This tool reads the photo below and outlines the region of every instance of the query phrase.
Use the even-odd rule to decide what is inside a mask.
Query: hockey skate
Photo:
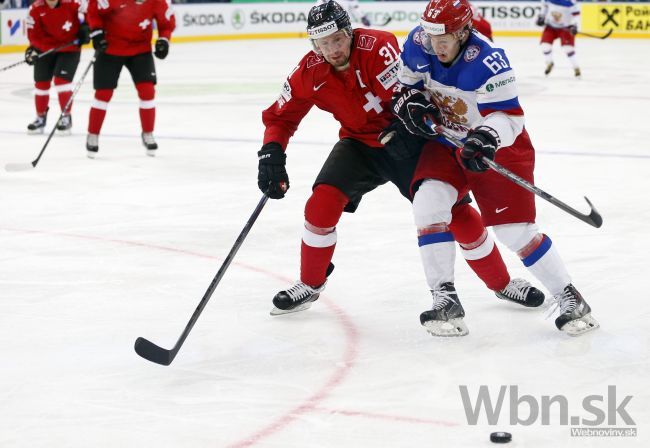
[[[44,131],[47,119],[47,112],[43,115],[38,115],[34,121],[28,125],[28,133],[33,135],[38,134],[42,134]]]
[[[325,288],[326,282],[318,287],[311,287],[298,280],[293,286],[276,294],[273,300],[274,307],[270,313],[272,316],[303,311],[310,308],[313,302],[317,300],[320,294]]]
[[[542,291],[534,287],[527,281],[523,279],[516,278],[511,280],[503,290],[499,291],[495,291],[496,296],[501,299],[522,305],[526,307],[538,307],[544,303],[545,297]]]
[[[469,333],[468,329],[463,320],[465,315],[464,310],[459,300],[453,283],[449,282],[442,284],[437,288],[432,291],[433,297],[433,302],[432,309],[421,313],[420,318],[421,323],[431,335],[444,337],[455,336],[464,336]]]
[[[544,72],[545,75],[549,75],[554,67],[554,63],[553,62],[549,62],[551,63],[548,63]]]
[[[146,149],[146,153],[148,156],[155,157],[158,146],[154,138],[152,133],[143,132],[141,135],[143,144]]]
[[[274,307],[270,313],[273,316],[303,311],[310,308],[313,302],[317,300],[320,294],[325,288],[327,279],[323,284],[317,287],[312,287],[303,283],[302,281],[298,281],[291,287],[276,294],[273,300]],[[329,263],[326,273],[326,278],[330,275],[334,269],[334,264]]]
[[[552,309],[551,314],[559,304],[560,314],[555,321],[556,326],[559,330],[563,331],[572,336],[578,336],[590,331],[597,329],[600,325],[591,315],[591,308],[573,285],[569,284],[565,288],[562,293],[553,297],[553,302],[557,305]]]
[[[86,146],[87,152],[87,157],[91,159],[93,159],[97,156],[98,150],[98,134],[93,134],[89,133],[87,136]]]
[[[56,126],[57,131],[61,134],[64,135],[70,135],[71,133],[72,121],[70,114],[65,114],[67,115],[62,115]]]

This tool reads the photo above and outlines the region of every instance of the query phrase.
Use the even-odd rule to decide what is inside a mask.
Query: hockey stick
[[[71,106],[73,101],[85,78],[94,64],[98,54],[96,50],[93,57],[74,88],[71,96],[65,105],[58,119],[36,159],[29,163],[9,163],[5,165],[5,170],[9,172],[24,171],[34,169],[38,163],[53,136],[61,119],[67,112]]]
[[[602,35],[597,35],[579,31],[578,30],[577,34],[580,35],[593,38],[601,39],[605,39],[609,37],[613,32],[613,29],[609,29],[606,34]]]
[[[173,348],[169,350],[159,346],[142,337],[138,337],[135,342],[134,348],[137,354],[150,361],[159,364],[167,366],[171,364],[199,317],[235,256],[262,210],[268,199],[268,195],[264,194],[234,244],[219,270],[213,279],[186,326]]]
[[[53,48],[37,55],[34,59],[39,59],[54,52],[58,51],[72,45],[78,45],[79,40],[75,39],[74,41],[68,43],[55,48]],[[8,70],[12,68],[20,65],[27,62],[25,58],[23,60],[0,69],[0,72]]]
[[[591,226],[598,228],[602,226],[603,220],[601,216],[587,197],[584,197],[591,209],[588,215],[581,213],[543,190],[510,171],[496,162],[485,157],[480,158],[485,163],[492,169],[516,184],[531,192]],[[438,134],[443,136],[454,145],[461,149],[465,146],[461,141],[450,134],[442,127],[430,124],[432,129]]]

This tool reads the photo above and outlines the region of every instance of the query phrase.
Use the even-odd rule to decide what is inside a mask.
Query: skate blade
[[[598,321],[589,314],[588,314],[578,319],[576,319],[566,323],[561,329],[569,335],[574,337],[579,336],[588,332],[595,330],[600,327]]]
[[[447,321],[438,321],[434,320],[426,322],[423,325],[431,335],[441,337],[455,337],[464,336],[469,333],[468,328],[461,317]]]
[[[146,151],[146,155],[150,157],[155,157],[156,155],[157,150],[153,150],[147,149]]]
[[[302,311],[306,310],[310,308],[313,302],[308,302],[303,304],[289,310],[283,310],[278,308],[274,306],[270,312],[271,317],[272,316],[276,316],[280,315],[293,313]]]
[[[65,130],[61,130],[57,129],[57,134],[60,136],[70,136],[71,134],[71,130],[69,129]]]
[[[95,159],[97,156],[97,152],[89,151],[87,151],[87,157],[90,159]]]
[[[45,129],[41,128],[37,130],[29,130],[27,131],[28,135],[40,135],[44,134],[44,130]]]

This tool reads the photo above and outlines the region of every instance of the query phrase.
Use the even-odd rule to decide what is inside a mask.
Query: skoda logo
[[[245,13],[240,9],[235,9],[232,14],[231,21],[233,28],[238,29],[240,29],[244,27],[245,23]]]

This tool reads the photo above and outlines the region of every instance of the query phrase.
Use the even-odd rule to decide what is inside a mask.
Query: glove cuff
[[[473,130],[471,133],[478,133],[484,136],[489,139],[492,144],[494,145],[497,150],[501,145],[501,141],[499,136],[496,130],[488,126],[484,126],[482,125]]]
[[[265,164],[284,165],[286,162],[286,155],[283,150],[280,144],[276,142],[270,142],[263,145],[260,151],[258,151],[258,159],[260,163]]]

